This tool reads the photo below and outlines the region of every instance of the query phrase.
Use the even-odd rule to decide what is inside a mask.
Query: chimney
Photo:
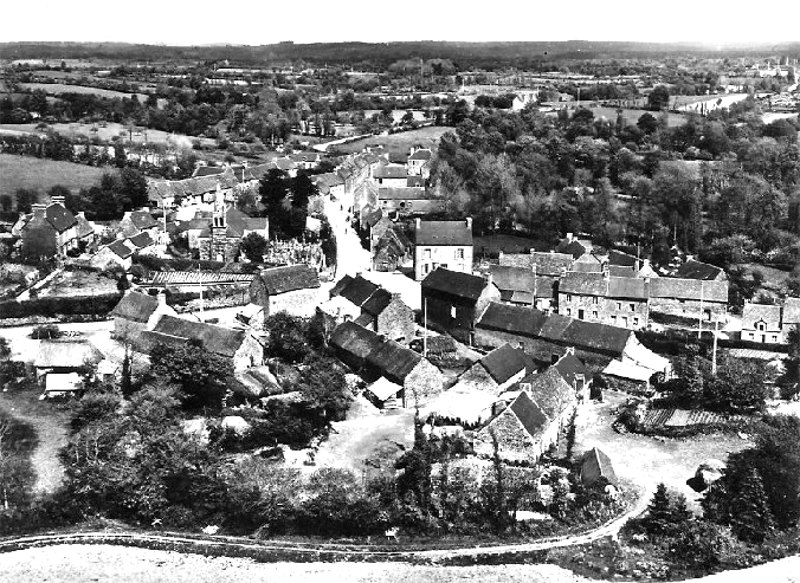
[[[361,271],[357,271],[355,275],[356,275],[356,278],[363,278],[363,272]]]
[[[416,219],[415,217],[415,229],[418,230],[421,228],[421,218],[417,217]]]
[[[574,346],[570,346],[566,348],[565,355],[573,355],[575,354],[575,350]]]
[[[161,290],[163,291],[159,291],[156,295],[157,301],[158,299],[159,306],[166,306],[167,304],[167,299],[165,291]]]
[[[472,217],[467,217],[466,220],[466,226],[471,232],[472,230]]]
[[[574,235],[572,232],[568,232],[566,235],[566,239],[567,243],[571,243],[574,239]]]
[[[63,195],[55,195],[51,196],[51,204],[59,204],[63,206],[65,205],[65,196]]]
[[[493,275],[490,270],[485,276],[486,284],[488,286],[493,284]]]
[[[391,292],[391,295],[392,301],[402,301],[401,294],[397,292]]]
[[[31,205],[33,216],[36,218],[43,218],[47,207],[48,206],[42,203],[37,203]]]

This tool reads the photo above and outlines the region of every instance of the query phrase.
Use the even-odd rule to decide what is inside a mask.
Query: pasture
[[[110,168],[100,168],[62,161],[56,161],[31,157],[6,154],[0,154],[0,195],[8,194],[13,197],[18,189],[25,188],[37,190],[43,195],[52,187],[60,184],[74,192],[82,188],[87,188],[96,184],[100,179],[103,173],[114,170]]]
[[[55,123],[48,126],[52,130],[70,139],[74,140],[80,136],[94,140],[95,138],[104,143],[108,143],[119,136],[126,143],[142,144],[147,143],[156,144],[185,149],[191,148],[194,140],[198,140],[204,147],[215,147],[216,143],[213,139],[171,133],[159,130],[137,128],[131,132],[129,127],[118,123],[87,124],[83,123]],[[42,133],[36,129],[36,124],[0,124],[0,133]]]
[[[436,151],[441,136],[448,131],[454,131],[451,127],[432,126],[393,134],[368,137],[341,145],[335,146],[335,150],[346,153],[358,153],[368,146],[385,146],[391,154],[408,154],[411,146],[422,146]]]
[[[114,98],[132,98],[135,94],[141,103],[147,98],[147,94],[137,93],[129,93],[92,87],[77,85],[54,83],[21,83],[20,87],[30,91],[41,90],[50,95],[58,96],[66,93],[85,94],[91,94],[101,98],[113,99]]]

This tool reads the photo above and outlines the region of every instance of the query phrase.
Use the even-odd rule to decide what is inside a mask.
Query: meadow
[[[65,93],[86,94],[91,94],[98,97],[111,99],[116,98],[132,98],[135,94],[141,103],[148,98],[146,94],[127,93],[123,92],[79,85],[52,83],[20,83],[20,87],[32,91],[37,90],[42,90],[49,95],[57,96]]]
[[[13,197],[18,189],[23,188],[34,189],[43,194],[53,186],[60,184],[74,191],[95,185],[100,179],[104,172],[115,171],[111,168],[102,168],[62,161],[56,161],[31,157],[6,154],[0,154],[0,195],[8,194]]]
[[[430,148],[435,151],[438,147],[441,136],[448,131],[454,131],[451,127],[432,126],[393,134],[369,137],[336,146],[335,150],[346,153],[358,153],[368,146],[385,146],[391,154],[408,154],[411,146],[420,146]]]
[[[191,148],[194,140],[198,140],[204,147],[214,147],[216,144],[215,140],[208,138],[203,138],[171,133],[154,129],[136,129],[131,133],[129,127],[118,123],[103,123],[97,124],[75,123],[56,123],[48,125],[48,128],[64,136],[73,140],[78,137],[95,138],[107,144],[117,137],[122,137],[125,142],[140,143],[151,143],[160,144],[182,148]],[[42,133],[37,128],[37,124],[0,124],[0,133],[31,133],[35,134]]]

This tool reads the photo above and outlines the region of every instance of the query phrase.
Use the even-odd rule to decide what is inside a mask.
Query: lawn
[[[82,188],[88,188],[98,183],[104,172],[115,172],[114,168],[102,168],[62,161],[56,161],[25,156],[20,156],[0,153],[0,195],[7,194],[13,196],[19,188],[35,189],[44,195],[51,187],[60,184],[75,192]]]
[[[391,154],[408,154],[411,146],[420,146],[431,148],[435,151],[438,147],[441,136],[448,131],[454,131],[451,127],[432,126],[384,136],[374,136],[335,146],[336,150],[347,153],[358,153],[368,146],[385,146]]]

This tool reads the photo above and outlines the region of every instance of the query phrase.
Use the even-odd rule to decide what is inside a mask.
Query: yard
[[[24,188],[38,190],[42,195],[55,185],[62,185],[73,191],[93,186],[98,183],[104,172],[115,172],[113,168],[101,168],[68,162],[51,160],[0,153],[0,195],[8,194],[13,197],[18,189]]]
[[[579,413],[576,423],[576,439],[574,450],[578,454],[597,446],[608,455],[618,476],[642,486],[649,492],[653,492],[658,482],[664,482],[668,487],[685,495],[691,507],[696,507],[701,496],[687,485],[686,481],[693,476],[699,464],[708,459],[718,459],[725,462],[728,454],[748,447],[750,442],[735,435],[725,434],[711,434],[679,439],[655,438],[632,434],[619,434],[611,426],[616,417],[615,410],[627,400],[627,395],[605,391],[603,403],[590,402]]]
[[[50,280],[42,287],[37,290],[39,298],[50,297],[94,296],[117,293],[117,278],[112,276],[92,271],[72,270],[65,270],[60,272]]]
[[[448,127],[432,126],[384,136],[375,136],[358,140],[334,147],[336,150],[347,153],[358,153],[368,146],[385,146],[391,154],[408,154],[411,147],[418,146],[430,148],[435,151],[438,147],[441,136],[448,131],[453,131],[453,128]]]

